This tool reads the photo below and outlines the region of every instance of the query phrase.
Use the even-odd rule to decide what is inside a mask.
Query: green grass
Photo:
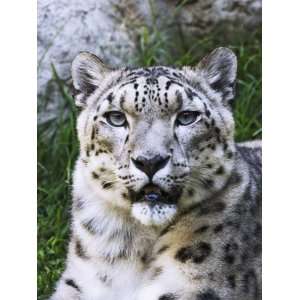
[[[56,117],[38,126],[38,300],[47,299],[53,290],[54,285],[64,267],[69,230],[68,223],[70,215],[70,189],[72,169],[78,152],[78,145],[75,128],[76,110],[66,84],[57,75],[53,65],[53,84],[58,85],[61,96],[61,101],[59,105],[59,112]],[[216,32],[203,39],[197,39],[179,34],[174,37],[153,28],[141,28],[139,41],[138,54],[132,64],[144,66],[159,64],[180,66],[185,65],[192,65],[198,62],[202,56],[218,46],[227,46],[234,50],[238,57],[239,64],[238,75],[238,93],[236,98],[234,111],[236,123],[236,139],[240,141],[261,137],[261,32],[255,32],[246,36],[239,35],[228,37],[223,33]],[[47,103],[43,99],[39,99],[39,112],[45,110]]]

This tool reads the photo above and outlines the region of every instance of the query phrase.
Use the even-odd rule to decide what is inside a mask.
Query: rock
[[[50,63],[53,63],[59,75],[64,78],[70,76],[70,64],[72,60],[79,51],[87,50],[100,55],[109,62],[113,64],[119,64],[125,61],[134,49],[134,44],[124,23],[118,14],[113,11],[111,1],[87,0],[40,0],[38,4],[38,79],[39,93],[45,89],[45,85],[52,76]]]

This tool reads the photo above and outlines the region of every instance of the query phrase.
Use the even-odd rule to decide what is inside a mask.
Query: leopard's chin
[[[173,219],[177,213],[177,204],[168,204],[160,202],[156,202],[155,204],[144,201],[140,201],[133,204],[131,212],[133,217],[138,220],[144,225],[149,226],[161,226],[173,220]]]

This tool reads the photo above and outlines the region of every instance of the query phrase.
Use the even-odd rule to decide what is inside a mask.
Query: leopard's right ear
[[[75,104],[79,107],[85,107],[87,98],[94,93],[94,92],[99,86],[105,76],[113,70],[108,67],[95,55],[88,52],[80,52],[75,58],[72,63],[71,71],[73,83],[74,90],[73,95],[75,99]]]

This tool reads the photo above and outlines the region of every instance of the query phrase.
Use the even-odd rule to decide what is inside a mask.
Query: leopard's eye
[[[126,125],[127,121],[124,113],[117,111],[112,111],[104,114],[104,118],[105,117],[107,122],[111,125],[117,127],[121,127]]]
[[[185,126],[189,125],[195,122],[200,113],[196,111],[184,111],[180,113],[179,114],[177,117],[176,122],[178,125]]]

